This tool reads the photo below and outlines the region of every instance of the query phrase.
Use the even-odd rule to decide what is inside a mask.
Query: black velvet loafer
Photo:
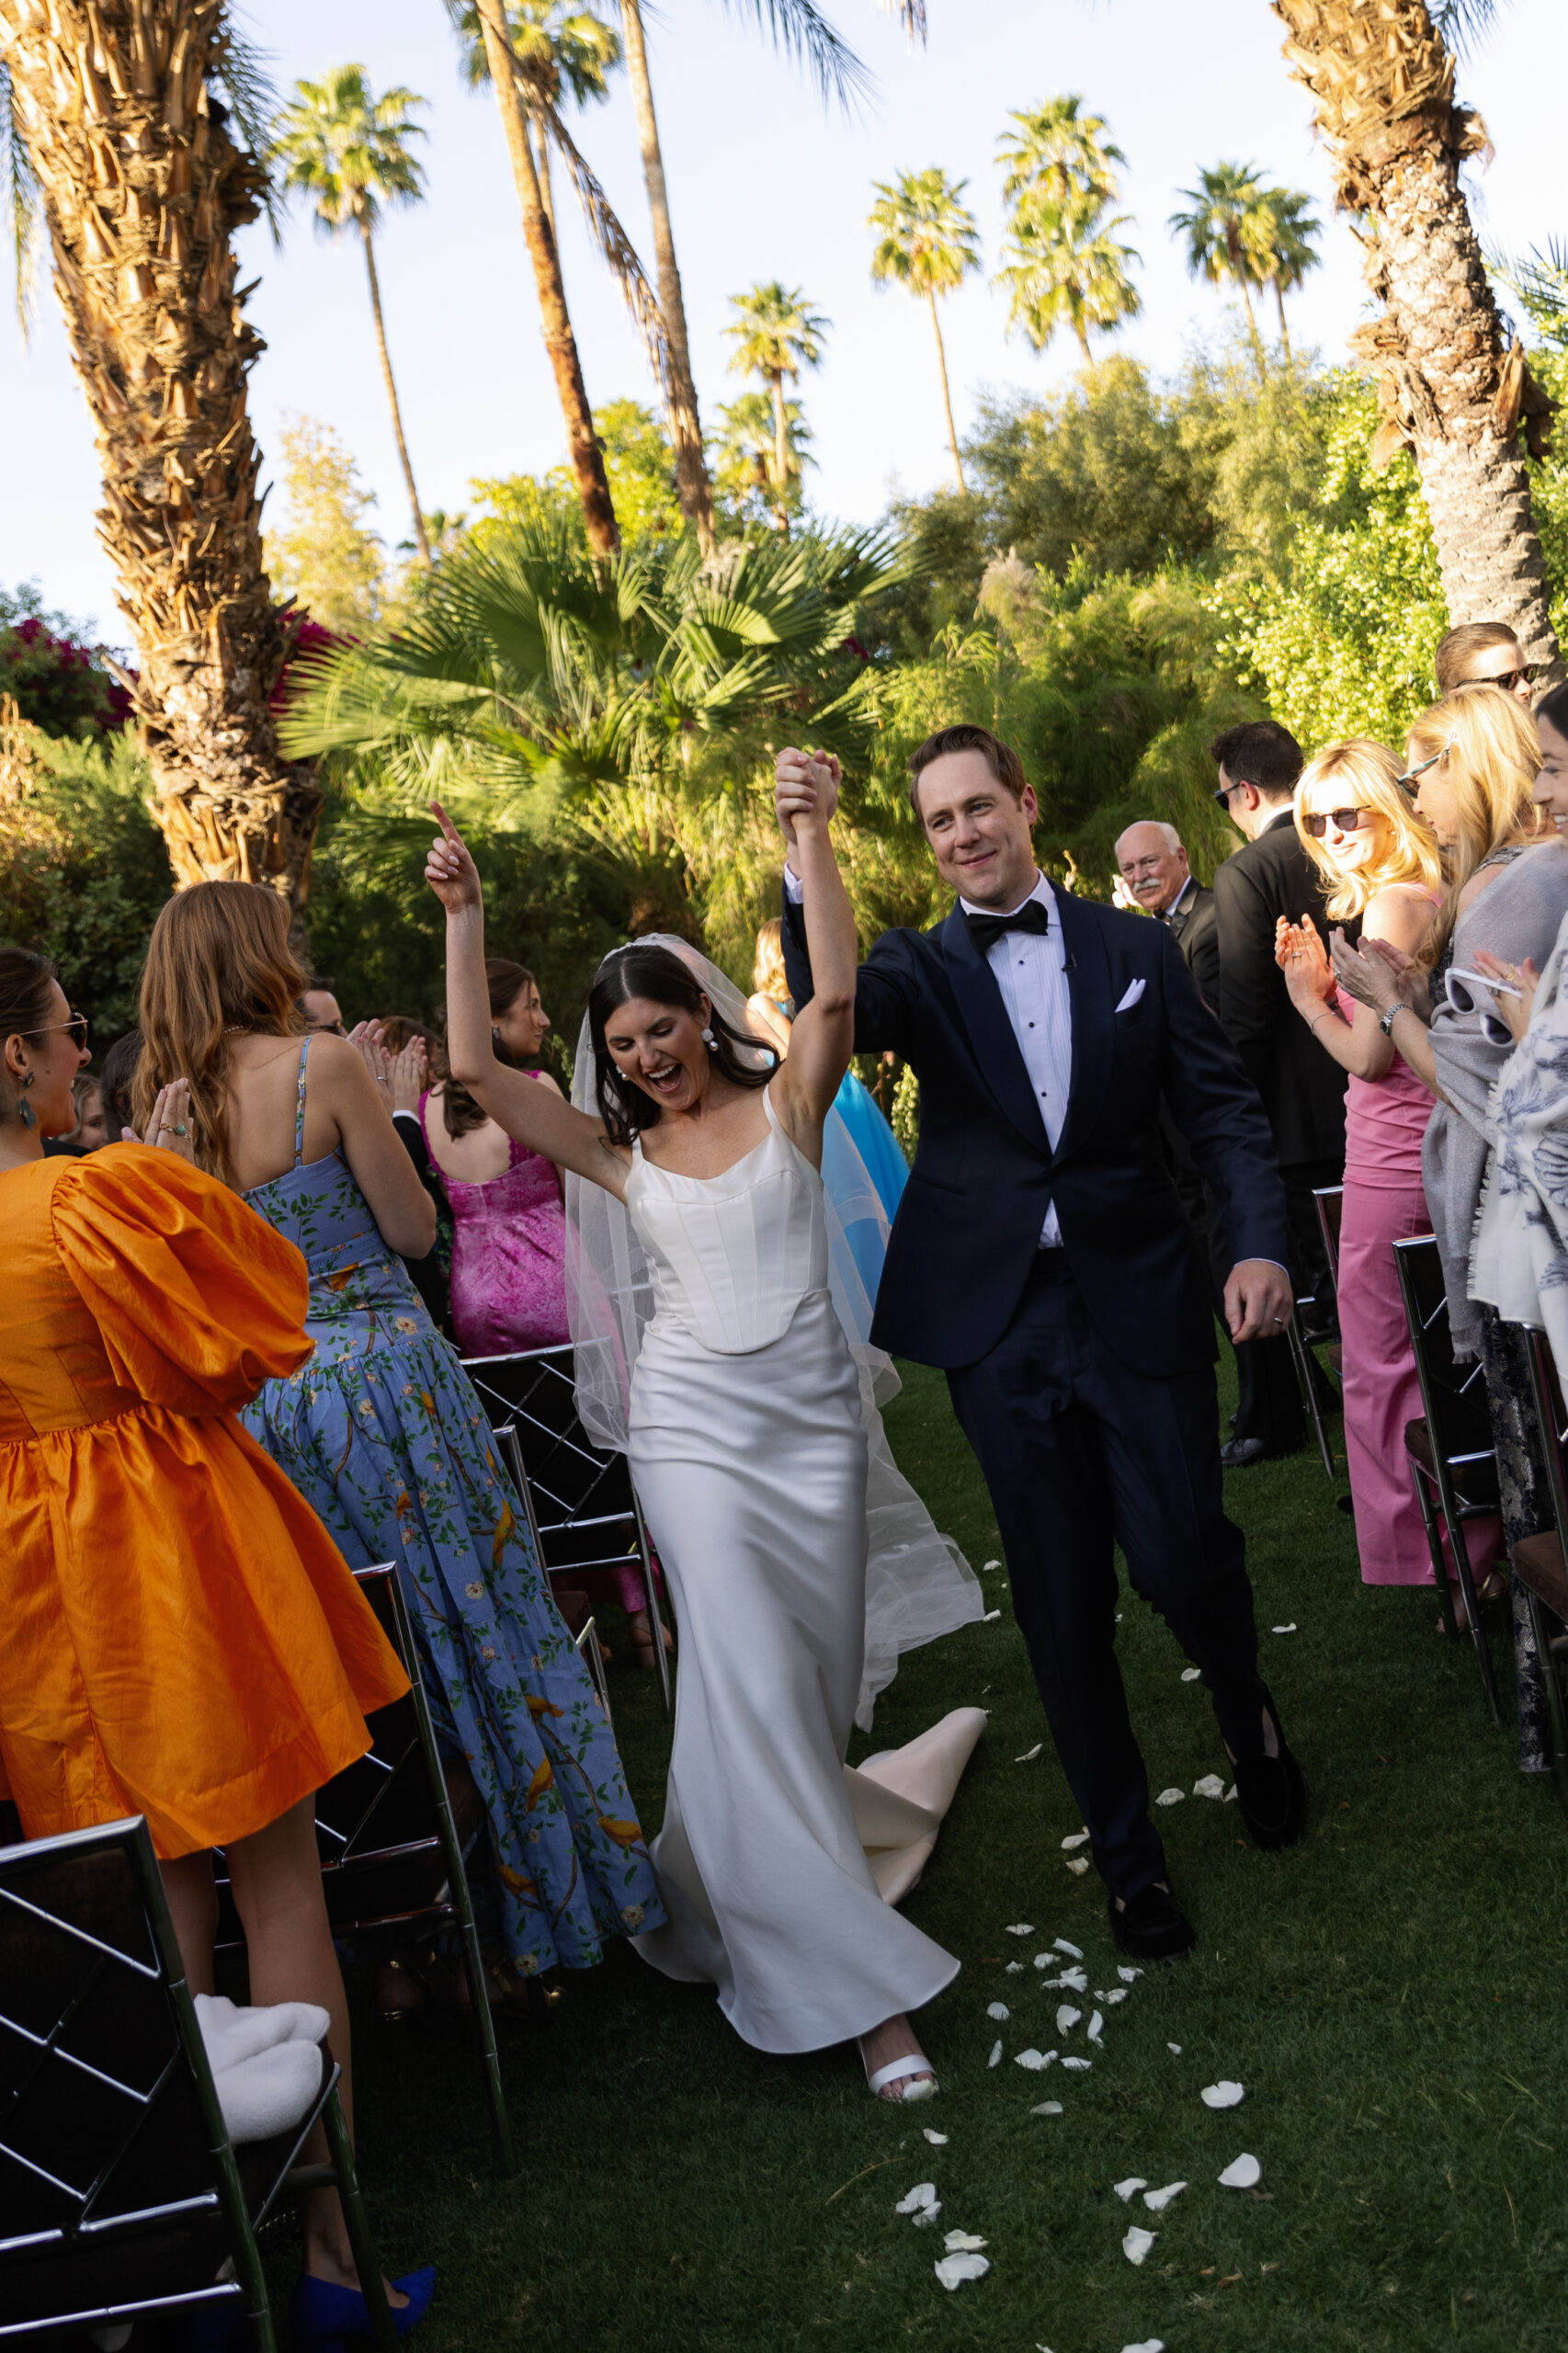
[[[1151,1882],[1119,1907],[1114,1894],[1108,1901],[1108,1918],[1116,1947],[1131,1959],[1142,1961],[1173,1960],[1189,1954],[1196,1941],[1195,1930],[1171,1893]]]

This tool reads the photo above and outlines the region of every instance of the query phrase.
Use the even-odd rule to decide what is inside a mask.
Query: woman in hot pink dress
[[[1324,1047],[1350,1074],[1337,1296],[1343,1354],[1345,1439],[1362,1579],[1369,1585],[1432,1585],[1431,1556],[1404,1452],[1403,1429],[1423,1412],[1393,1254],[1393,1242],[1432,1231],[1422,1179],[1422,1142],[1435,1098],[1396,1052],[1372,1011],[1337,989],[1322,938],[1305,916],[1299,926],[1280,921],[1277,953],[1293,1004]],[[1330,918],[1361,917],[1363,934],[1414,955],[1428,929],[1443,892],[1437,841],[1400,790],[1398,762],[1386,748],[1365,738],[1327,746],[1305,769],[1296,790],[1295,824],[1309,856],[1324,875]],[[1498,1521],[1471,1522],[1465,1540],[1479,1587],[1499,1541]]]

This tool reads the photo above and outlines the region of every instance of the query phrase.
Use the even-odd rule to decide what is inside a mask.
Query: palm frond
[[[1533,327],[1544,339],[1560,348],[1568,348],[1568,244],[1553,238],[1543,251],[1533,247],[1527,256],[1515,259],[1499,251],[1489,251],[1485,257],[1490,273],[1515,294]]]
[[[776,48],[807,70],[824,101],[835,98],[848,115],[875,90],[875,78],[812,0],[722,0],[726,12],[744,16],[769,35]]]
[[[227,13],[218,40],[213,78],[221,85],[237,133],[236,143],[242,145],[267,177],[262,200],[275,247],[281,244],[285,209],[282,195],[271,166],[272,129],[279,107],[279,95],[270,71],[271,52],[261,49],[248,30],[241,28],[237,12],[232,8]]]
[[[622,291],[640,333],[661,398],[667,407],[671,394],[670,358],[665,324],[660,304],[634,248],[592,169],[577,149],[553,104],[540,108],[548,131],[565,161],[582,205],[589,233]]]
[[[1434,27],[1441,39],[1460,56],[1473,55],[1494,29],[1506,0],[1434,0],[1430,12]]]
[[[0,204],[4,204],[7,235],[13,252],[17,319],[24,343],[29,339],[42,227],[42,196],[13,105],[10,70],[0,61]]]

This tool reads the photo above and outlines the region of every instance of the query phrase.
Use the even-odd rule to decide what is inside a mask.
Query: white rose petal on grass
[[[1003,1565],[1002,1561],[994,1559],[983,1563],[983,1574],[992,1574],[1000,1570]]]
[[[1184,1802],[1186,1793],[1179,1788],[1170,1787],[1159,1793],[1154,1802],[1161,1807],[1170,1807]]]
[[[1093,2063],[1085,2057],[1068,2056],[1062,2059],[1062,2063],[1065,2069],[1075,2071],[1089,2071]]]
[[[1022,1973],[1023,1964],[1017,1961],[1014,1961],[1006,1964],[1004,1973],[1009,1974],[1017,1973]]]
[[[1042,1753],[1043,1744],[1038,1744],[1028,1751],[1015,1758],[1015,1763],[1023,1763],[1036,1761]]]
[[[1182,2046],[1175,2042],[1167,2042],[1167,2050],[1174,2055],[1182,2055]]]
[[[1156,2213],[1163,2212],[1187,2186],[1186,2181],[1170,2184],[1161,2188],[1146,2191],[1143,2201],[1149,2211]]]
[[[1079,1966],[1062,1971],[1058,1981],[1062,1986],[1082,1994],[1087,1991],[1086,1972]]]
[[[1121,2347],[1121,2353],[1165,2353],[1165,2341],[1153,2338]]]
[[[1244,2087],[1237,2082],[1223,2079],[1201,2090],[1200,2097],[1206,2107],[1215,2110],[1229,2109],[1240,2104],[1244,2097]]]
[[[1200,1679],[1201,1670],[1195,1666],[1183,1670],[1181,1677],[1182,1683],[1188,1683]]]
[[[934,2206],[937,2202],[936,2186],[931,2182],[923,2182],[915,2185],[895,2206],[894,2211],[901,2215],[908,2215]]]
[[[1032,2046],[1016,2055],[1015,2063],[1031,2072],[1040,2072],[1050,2064],[1054,2054],[1047,2055]]]
[[[1106,1992],[1098,1997],[1108,2006],[1113,2006],[1124,2002],[1128,1997],[1128,1989],[1122,1985]]]
[[[949,2254],[966,2252],[977,2252],[986,2247],[988,2241],[983,2237],[959,2230],[953,2230],[946,2233],[944,2243],[946,2251]]]
[[[948,2145],[949,2136],[931,2128],[923,2128],[923,2135],[930,2144],[936,2146]]]
[[[1003,2043],[999,2038],[993,2045],[987,2063],[988,2068],[995,2068],[1000,2063],[1003,2052]]]
[[[1102,2042],[1104,2023],[1102,2013],[1097,2008],[1093,2014],[1086,2030],[1086,2040],[1097,2043]]]
[[[1084,2013],[1078,2008],[1064,2003],[1057,2007],[1055,2022],[1058,2034],[1065,2034],[1080,2022]]]
[[[1032,1924],[1020,1923],[1008,1925],[1005,1933],[1020,1938],[1032,1936],[1035,1932]]]
[[[1085,1831],[1064,1837],[1061,1842],[1061,1847],[1063,1852],[1074,1852],[1089,1841],[1090,1834]]]
[[[986,2015],[990,2019],[1000,2022],[1006,2022],[1010,2017],[1010,2012],[1006,2006],[997,2001],[988,2005]]]
[[[1113,2185],[1115,2194],[1124,2202],[1128,2202],[1138,2192],[1147,2187],[1145,2177],[1130,2177]]]
[[[1067,1859],[1065,1866],[1072,1874],[1080,1875],[1085,1873],[1089,1868],[1088,1859],[1074,1857]]]
[[[1296,1623],[1292,1622],[1275,1626],[1270,1631],[1277,1635],[1290,1635],[1298,1631]]]
[[[993,1622],[1000,1620],[1001,1614],[1000,1608],[993,1608],[983,1614],[981,1623]]]
[[[1235,1802],[1237,1798],[1237,1787],[1233,1784],[1225,1791],[1224,1802]]]
[[[1069,1956],[1074,1961],[1082,1961],[1083,1957],[1082,1949],[1073,1943],[1062,1937],[1058,1937],[1052,1939],[1055,1949]]]
[[[945,2256],[934,2266],[937,2278],[945,2289],[951,2291],[965,2282],[983,2279],[990,2268],[988,2257],[976,2253],[956,2253]]]
[[[1258,2160],[1254,2155],[1244,2154],[1224,2169],[1218,2177],[1220,2185],[1233,2188],[1249,2189],[1255,2187],[1261,2178],[1262,2168]]]
[[[1224,1784],[1221,1777],[1210,1774],[1200,1778],[1194,1785],[1193,1795],[1215,1801],[1222,1801],[1224,1796]]]
[[[1057,2101],[1047,2101],[1030,2109],[1030,2115],[1059,2115],[1063,2112],[1062,2104]]]
[[[931,2205],[915,2212],[912,2219],[916,2228],[934,2225],[943,2210],[939,2200]]]
[[[1131,2225],[1121,2241],[1122,2251],[1128,2261],[1134,2266],[1141,2266],[1156,2243],[1156,2234],[1139,2226]]]
[[[1130,1985],[1145,1972],[1141,1969],[1132,1966],[1119,1965],[1117,1972],[1119,1978],[1126,1984]]]

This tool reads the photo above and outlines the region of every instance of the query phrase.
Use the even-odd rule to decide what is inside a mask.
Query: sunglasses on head
[[[1369,808],[1353,806],[1335,810],[1331,813],[1319,813],[1304,815],[1301,822],[1305,831],[1312,839],[1323,840],[1330,821],[1340,833],[1352,833],[1358,830],[1365,817],[1377,813]]]

